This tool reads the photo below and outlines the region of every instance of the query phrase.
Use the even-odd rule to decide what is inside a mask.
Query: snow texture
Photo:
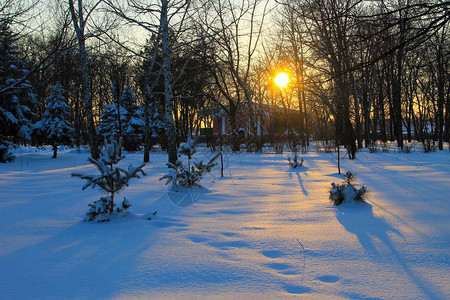
[[[283,299],[301,296],[307,299],[450,299],[450,204],[448,197],[450,190],[450,156],[448,150],[426,154],[414,150],[408,154],[395,152],[379,153],[360,152],[355,160],[341,159],[342,168],[358,174],[357,183],[371,188],[366,201],[350,206],[332,206],[328,198],[330,182],[344,180],[337,172],[336,153],[304,153],[305,163],[302,168],[287,169],[285,156],[271,153],[233,153],[224,156],[225,178],[218,178],[219,169],[204,177],[201,187],[182,189],[168,188],[158,180],[166,171],[167,153],[152,153],[152,162],[144,168],[148,175],[127,188],[127,196],[133,204],[128,217],[115,219],[107,223],[86,223],[81,220],[88,204],[99,198],[97,192],[90,189],[82,192],[81,183],[69,177],[72,172],[93,172],[95,167],[86,162],[87,153],[63,149],[57,161],[50,158],[49,150],[16,149],[16,160],[0,167],[0,299]],[[128,153],[121,165],[142,162],[142,153]],[[214,155],[199,148],[197,155],[208,159]]]

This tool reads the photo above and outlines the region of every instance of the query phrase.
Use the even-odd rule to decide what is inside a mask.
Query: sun
[[[283,72],[281,72],[277,74],[277,75],[274,79],[275,84],[281,88],[285,88],[290,81],[290,80],[287,74]]]

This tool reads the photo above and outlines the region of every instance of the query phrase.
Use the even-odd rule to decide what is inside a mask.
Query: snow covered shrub
[[[13,161],[15,158],[15,157],[11,151],[11,149],[13,146],[12,144],[7,141],[0,141],[0,163],[4,163]]]
[[[261,152],[264,145],[264,141],[263,137],[252,134],[249,134],[247,137],[245,142],[246,146],[246,151],[250,153],[252,153]]]
[[[402,148],[399,148],[399,152],[402,153],[406,153],[406,154],[410,153],[412,149],[414,146],[414,144],[406,144],[403,146],[403,150]]]
[[[363,195],[367,192],[367,187],[363,186],[358,190],[351,182],[356,178],[355,174],[354,174],[349,171],[347,171],[344,179],[345,183],[340,184],[332,183],[332,189],[331,187],[329,198],[333,203],[336,206],[340,205],[345,202],[354,202],[352,201],[360,202],[364,201]]]
[[[377,152],[377,147],[376,143],[371,143],[367,145],[368,148],[370,153],[374,153]]]
[[[202,179],[203,173],[208,173],[218,164],[215,162],[220,155],[220,153],[216,155],[206,164],[202,161],[198,162],[192,162],[192,167],[191,164],[192,157],[196,152],[196,142],[188,137],[188,141],[180,146],[178,152],[179,157],[183,156],[187,157],[187,166],[183,164],[182,160],[178,160],[175,164],[170,163],[166,163],[170,170],[167,174],[160,178],[160,180],[166,179],[166,185],[170,183],[176,186],[181,186],[188,187],[192,186]]]
[[[145,164],[135,167],[130,163],[127,170],[114,166],[125,157],[118,154],[121,144],[114,141],[111,144],[105,143],[105,149],[101,149],[101,157],[97,160],[89,157],[89,161],[96,166],[100,173],[97,175],[88,175],[76,173],[72,173],[72,177],[79,177],[87,181],[83,190],[90,186],[99,188],[101,191],[110,194],[106,197],[102,197],[89,206],[90,208],[86,215],[86,221],[96,220],[100,222],[108,221],[111,214],[124,215],[131,205],[125,198],[120,207],[116,207],[114,200],[114,196],[128,186],[131,178],[140,178],[139,173],[146,175],[142,169]]]
[[[239,152],[243,146],[245,147],[246,140],[247,136],[246,131],[242,128],[238,128],[240,129],[234,129],[232,133],[227,135],[226,141],[228,145],[230,145],[233,152]]]
[[[89,209],[85,217],[84,221],[91,221],[95,220],[98,222],[106,222],[110,221],[111,211],[118,215],[126,215],[128,212],[128,208],[132,206],[125,197],[120,206],[116,206],[116,205],[109,195],[105,197],[100,197],[100,199],[89,205]]]
[[[275,153],[278,154],[282,154],[283,152],[284,146],[284,142],[280,141],[273,143],[273,148]]]
[[[351,184],[356,178],[356,174],[354,174],[350,171],[346,171],[346,173],[344,175],[344,180],[347,184]]]
[[[335,144],[333,141],[325,141],[325,140],[320,143],[321,142],[317,142],[315,145],[316,152],[323,153],[330,153],[335,152],[336,149]]]
[[[423,141],[422,144],[424,151],[424,153],[435,152],[437,151],[438,147],[434,144],[432,144],[432,140],[431,139],[427,139]]]
[[[293,161],[292,162],[290,157],[288,157],[288,161],[290,168],[293,168],[302,167],[304,160],[302,157],[300,162],[299,160],[298,162],[298,157],[296,152],[293,159]]]
[[[308,145],[301,145],[300,148],[300,152],[303,154],[307,154],[309,150],[309,149]]]

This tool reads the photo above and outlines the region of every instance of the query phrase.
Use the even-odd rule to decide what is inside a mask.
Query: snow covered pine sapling
[[[139,173],[146,175],[142,169],[145,164],[135,167],[130,163],[127,170],[114,166],[125,157],[118,154],[122,143],[114,141],[110,144],[105,143],[105,149],[101,150],[101,154],[98,160],[89,157],[88,160],[98,168],[100,174],[96,175],[88,175],[72,173],[72,177],[79,177],[86,180],[86,184],[83,188],[83,190],[91,186],[93,188],[97,187],[102,191],[110,195],[103,197],[89,205],[90,208],[85,217],[85,221],[91,221],[95,220],[101,222],[110,221],[110,217],[114,214],[119,215],[125,215],[131,205],[125,197],[121,204],[118,208],[114,202],[114,196],[128,186],[131,178],[139,178]]]
[[[61,85],[58,83],[51,88],[51,95],[45,99],[48,102],[47,107],[42,119],[34,125],[34,131],[53,146],[53,154],[52,158],[57,158],[57,150],[59,145],[72,145],[72,135],[75,129],[70,125],[71,113],[71,108],[67,103],[67,99],[63,96],[64,91]]]
[[[216,161],[220,154],[215,155],[207,164],[204,164],[203,161],[197,162],[192,162],[192,157],[196,152],[196,145],[195,141],[190,138],[188,138],[187,142],[181,145],[178,150],[178,155],[179,157],[183,155],[187,158],[187,166],[183,164],[182,160],[177,160],[176,164],[168,163],[165,164],[170,168],[169,172],[159,179],[161,180],[166,179],[166,185],[170,183],[176,186],[190,187],[197,183],[202,177],[205,172],[209,172],[217,165]]]
[[[348,170],[344,176],[345,183],[339,184],[332,183],[332,188],[331,188],[329,197],[335,206],[341,205],[344,202],[353,202],[351,201],[363,202],[364,198],[363,197],[367,190],[367,187],[363,186],[359,189],[355,188],[355,187],[352,183],[357,176],[349,171]]]
[[[293,159],[293,161],[292,162],[289,155],[288,160],[288,161],[290,168],[293,168],[302,167],[304,160],[302,157],[300,161],[298,161],[298,157],[296,151]]]

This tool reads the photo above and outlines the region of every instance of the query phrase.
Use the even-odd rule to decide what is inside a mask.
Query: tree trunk
[[[144,98],[144,116],[145,120],[144,139],[144,153],[143,162],[146,163],[150,161],[150,122],[149,118],[150,118],[149,106],[150,97],[146,96]]]
[[[304,118],[305,126],[304,128],[305,132],[306,144],[309,148],[309,142],[308,125],[308,118],[306,102],[305,93],[303,89],[302,94],[302,95],[304,110]]]
[[[85,42],[86,38],[84,32],[86,21],[83,16],[83,5],[81,0],[78,0],[78,17],[75,11],[73,0],[69,0],[69,6],[78,42],[79,49],[81,70],[82,82],[82,91],[87,124],[89,144],[92,158],[97,159],[99,158],[99,152],[96,132],[93,114],[92,102],[90,93],[89,80],[89,72],[88,55],[86,49]]]
[[[361,128],[360,107],[359,104],[359,100],[356,94],[354,94],[354,98],[355,114],[356,131],[356,135],[357,143],[358,148],[362,148]],[[356,79],[352,78],[353,81]],[[353,92],[356,93],[356,91]]]
[[[84,35],[82,40],[79,40],[80,56],[81,64],[82,82],[82,86],[83,96],[86,114],[87,126],[89,143],[91,152],[91,156],[95,159],[99,159],[99,151],[98,147],[96,131],[95,126],[93,115],[93,109],[89,86],[88,59],[85,47]]]
[[[240,150],[240,143],[238,133],[238,129],[236,117],[237,111],[237,107],[233,106],[235,105],[230,105],[230,121],[232,133],[231,132],[232,138],[232,151],[235,152],[239,152]]]
[[[160,20],[163,58],[163,64],[162,68],[164,80],[165,111],[165,116],[167,144],[168,160],[171,164],[177,162],[177,135],[173,115],[172,75],[171,68],[171,61],[170,57],[171,53],[171,47],[169,39],[168,9],[168,0],[161,0],[161,16]]]
[[[445,120],[445,127],[443,135],[443,137],[446,142],[450,142],[450,85],[447,85],[447,91],[445,99],[445,104],[446,110],[445,108],[446,113],[445,114],[446,116],[444,122]],[[450,149],[450,145],[449,143],[449,147]]]
[[[402,126],[401,93],[401,81],[400,74],[397,74],[393,81],[392,114],[392,119],[394,128],[394,134],[397,141],[397,146],[401,149],[403,149],[403,137]]]
[[[366,149],[367,148],[369,144],[370,146],[372,143],[372,137],[370,133],[371,128],[370,123],[371,125],[370,111],[370,107],[364,107],[364,137]]]
[[[438,57],[437,61],[438,65],[438,107],[437,116],[436,133],[438,141],[438,146],[439,150],[443,150],[444,126],[444,101],[445,103],[444,94],[445,84],[443,59],[442,56],[442,45],[439,45],[438,52]]]
[[[57,148],[58,148],[57,144],[53,144],[53,149],[52,147],[53,151],[53,156],[51,157],[56,159],[57,157]]]

